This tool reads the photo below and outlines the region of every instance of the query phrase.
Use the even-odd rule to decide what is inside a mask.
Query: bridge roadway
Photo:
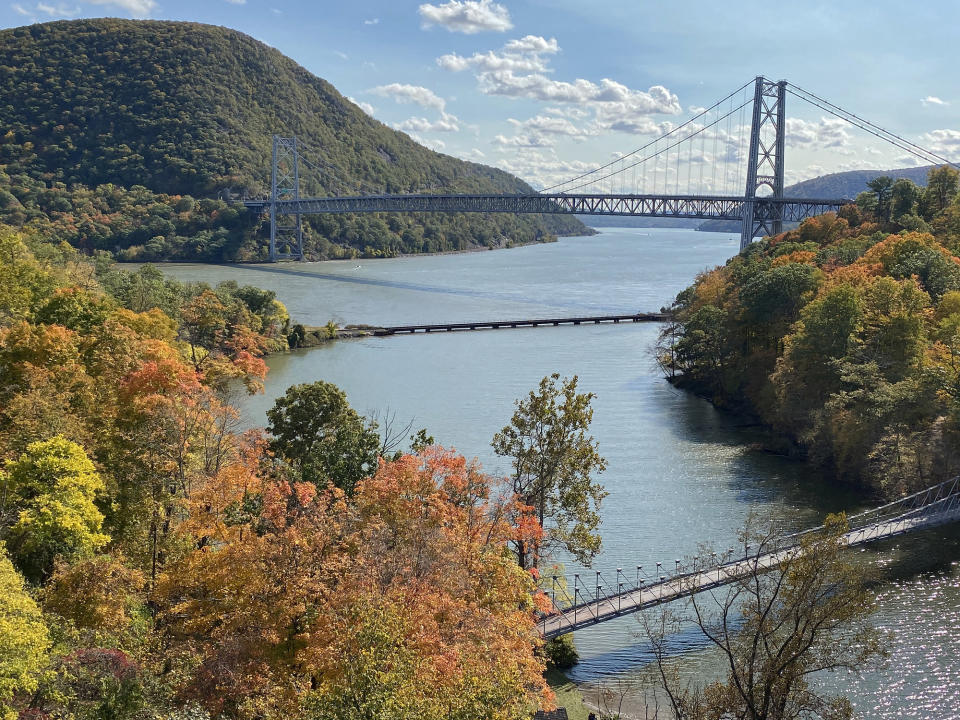
[[[797,545],[785,549],[711,567],[700,571],[678,575],[649,586],[609,595],[588,603],[580,604],[544,618],[538,623],[543,638],[548,639],[662,604],[690,595],[735,582],[757,571],[761,572],[772,569],[791,554],[798,551]],[[908,532],[960,520],[960,503],[956,494],[945,501],[939,500],[935,503],[936,511],[927,513],[922,508],[908,512],[901,516],[852,530],[842,537],[849,548],[893,537]]]
[[[852,201],[847,199],[747,197],[736,196],[622,194],[535,194],[508,195],[486,194],[387,194],[362,196],[279,199],[275,202],[277,215],[335,213],[414,212],[548,214],[565,214],[743,220],[745,203],[753,202],[755,217],[777,218],[785,222],[797,222],[811,216],[837,210]],[[254,199],[243,201],[248,208],[267,213],[273,206],[270,199]]]
[[[481,330],[549,326],[633,322],[662,322],[670,318],[668,313],[636,313],[636,314],[589,316],[552,318],[449,323],[397,326],[376,328],[372,331],[374,336],[385,336],[403,334]]]

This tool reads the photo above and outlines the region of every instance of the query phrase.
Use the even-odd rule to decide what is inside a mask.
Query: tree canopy
[[[699,276],[695,285],[680,294],[675,304],[676,322],[661,336],[661,364],[674,375],[673,381],[706,394],[720,405],[753,412],[789,443],[778,448],[805,455],[847,481],[867,483],[895,495],[960,473],[960,408],[957,391],[958,365],[956,295],[960,290],[960,210],[955,169],[933,168],[926,189],[916,188],[909,180],[880,177],[870,183],[872,201],[804,221],[798,228],[754,243],[725,265]]]
[[[131,273],[117,271],[103,256],[90,261],[69,247],[0,226],[0,576],[0,717],[140,719],[150,717],[238,720],[355,718],[524,720],[534,707],[551,707],[534,615],[549,608],[513,555],[511,542],[538,536],[539,524],[503,482],[485,475],[477,464],[433,445],[425,430],[412,437],[417,453],[378,458],[381,442],[374,425],[357,414],[337,387],[321,382],[291,388],[271,414],[272,436],[261,430],[237,431],[238,413],[227,400],[240,387],[256,393],[266,372],[264,353],[286,346],[288,315],[273,293],[229,283],[218,286],[170,282],[150,266]]]

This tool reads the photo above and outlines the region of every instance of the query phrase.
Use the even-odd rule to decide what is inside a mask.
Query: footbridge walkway
[[[596,573],[596,585],[590,588],[578,575],[573,578],[573,596],[559,589],[558,578],[554,578],[550,594],[557,611],[540,619],[539,630],[544,638],[548,639],[634,613],[687,596],[735,582],[756,573],[772,569],[792,555],[801,551],[801,539],[823,530],[822,526],[796,534],[782,537],[762,552],[732,560],[732,550],[725,554],[693,559],[685,565],[678,560],[673,574],[668,577],[659,562],[654,576],[649,582],[642,579],[642,566],[637,567],[636,580],[630,581],[621,568],[616,570],[616,581],[608,588],[601,573]],[[848,518],[849,529],[841,539],[849,548],[960,520],[960,478],[955,478],[917,493]]]

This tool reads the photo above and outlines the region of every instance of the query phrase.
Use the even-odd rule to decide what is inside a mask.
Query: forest
[[[758,241],[722,266],[703,273],[674,301],[675,322],[661,334],[658,353],[662,366],[675,383],[709,397],[719,406],[756,416],[774,434],[768,443],[772,449],[808,459],[838,480],[868,487],[886,496],[897,496],[960,473],[960,202],[957,170],[947,166],[930,169],[926,189],[905,178],[875,177],[853,203],[837,212],[805,220],[797,229]]]
[[[0,667],[0,714],[4,718],[276,718],[521,718],[551,703],[533,612],[547,609],[530,573],[519,564],[513,546],[539,547],[540,524],[516,495],[473,462],[437,446],[423,431],[410,438],[417,455],[385,448],[376,424],[352,411],[340,389],[323,382],[290,388],[270,412],[268,430],[239,432],[231,397],[262,388],[265,353],[285,346],[290,317],[273,293],[227,283],[215,288],[171,282],[149,265],[135,272],[118,271],[105,253],[90,261],[69,246],[3,227],[0,231]]]
[[[33,230],[86,252],[103,249],[122,261],[181,261],[236,262],[265,260],[264,218],[249,213],[238,200],[269,192],[272,134],[296,135],[306,148],[305,157],[321,171],[303,173],[303,195],[430,192],[531,193],[531,187],[503,171],[433,152],[373,119],[322,80],[273,49],[237,31],[194,23],[100,19],[46,23],[0,31],[0,223]],[[590,234],[578,219],[562,216],[378,214],[306,218],[305,250],[311,259],[448,251],[548,241],[559,235]]]

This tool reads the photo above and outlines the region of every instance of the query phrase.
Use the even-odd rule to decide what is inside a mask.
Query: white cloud
[[[472,148],[471,150],[459,153],[458,156],[462,159],[477,162],[484,162],[487,155],[477,148]]]
[[[535,187],[545,187],[559,182],[592,169],[594,165],[586,162],[561,160],[551,148],[533,148],[511,147],[506,149],[510,154],[490,162],[494,165],[526,180]]]
[[[491,143],[502,148],[539,148],[552,147],[554,143],[551,139],[535,134],[519,135],[508,137],[501,134],[497,134]]]
[[[535,135],[549,134],[562,135],[580,139],[603,131],[645,135],[656,135],[672,127],[653,121],[649,116],[657,114],[680,114],[682,108],[676,95],[663,86],[655,85],[644,91],[634,90],[619,82],[606,78],[596,82],[584,79],[565,81],[553,79],[548,57],[559,53],[560,48],[556,39],[532,35],[508,41],[500,50],[474,53],[471,57],[452,53],[439,57],[436,62],[442,68],[455,73],[470,69],[475,73],[480,91],[484,94],[559,103],[565,106],[546,108],[543,113],[525,121],[511,120],[519,129]],[[583,122],[592,115],[591,122]],[[519,141],[532,139],[524,136]]]
[[[364,112],[368,115],[372,117],[375,112],[375,107],[369,103],[358,100],[352,97],[348,96],[347,99],[348,100],[356,105]]]
[[[923,145],[934,152],[941,155],[945,155],[949,158],[956,158],[960,153],[960,130],[946,129],[939,129],[925,134],[922,138]]]
[[[507,121],[517,127],[518,131],[524,131],[542,134],[551,134],[571,137],[577,139],[583,139],[596,134],[596,130],[590,127],[584,128],[578,126],[569,119],[565,117],[554,115],[538,115],[523,121],[511,118]]]
[[[226,0],[226,2],[233,4],[239,5],[243,5],[246,4],[246,0]]]
[[[556,39],[552,38],[548,40],[540,36],[528,35],[523,38],[510,41],[499,51],[478,52],[469,57],[460,56],[454,53],[437,57],[437,64],[445,70],[457,72],[472,68],[477,71],[487,71],[510,70],[518,72],[548,72],[547,61],[540,55],[557,53],[559,49]]]
[[[128,12],[135,17],[147,17],[156,7],[158,3],[154,0],[87,0],[96,5],[112,6]]]
[[[445,108],[445,101],[428,88],[406,84],[396,83],[371,88],[370,92],[385,97],[392,97],[397,103],[412,103],[424,107],[433,108],[443,112]]]
[[[426,118],[420,117],[412,117],[400,123],[393,125],[397,129],[409,133],[440,132],[458,132],[460,128],[458,119],[454,116],[446,113],[442,113],[441,118],[435,121],[431,121]]]
[[[417,143],[435,151],[441,152],[445,149],[446,145],[442,140],[436,139],[429,139],[421,137],[411,132],[410,137]]]
[[[334,54],[338,57],[343,60],[349,60],[349,56],[345,53],[341,51],[337,50],[332,50],[333,54]]]
[[[11,6],[15,13],[22,16],[31,18],[34,22],[38,21],[40,16],[48,18],[71,18],[79,16],[81,12],[80,6],[69,7],[61,3],[56,6],[40,2],[31,9],[24,7],[21,3],[16,3]]]
[[[906,154],[897,157],[896,162],[898,167],[911,167],[929,164],[923,161],[911,154]]]
[[[785,139],[787,143],[796,146],[824,148],[841,148],[850,144],[850,136],[847,131],[848,125],[845,121],[838,118],[822,118],[817,122],[812,122],[797,118],[787,118],[785,132]]]
[[[659,113],[677,114],[681,111],[677,97],[661,86],[655,86],[646,92],[632,90],[620,83],[609,79],[602,79],[598,84],[581,78],[571,82],[557,81],[540,74],[517,76],[511,70],[484,72],[480,76],[480,87],[483,93],[556,102],[583,104],[594,102],[607,103],[627,103],[635,110],[646,114]]]
[[[921,103],[925,106],[931,105],[944,106],[950,105],[949,103],[936,96],[928,96],[921,99]]]
[[[485,31],[505,32],[513,27],[508,11],[505,7],[490,0],[452,0],[441,5],[421,4],[418,11],[422,19],[423,27],[441,26],[451,32],[461,32],[467,34],[474,34]]]
[[[379,24],[380,21],[379,18],[370,18],[372,19],[367,19],[363,21],[363,24],[366,25],[370,26]]]

